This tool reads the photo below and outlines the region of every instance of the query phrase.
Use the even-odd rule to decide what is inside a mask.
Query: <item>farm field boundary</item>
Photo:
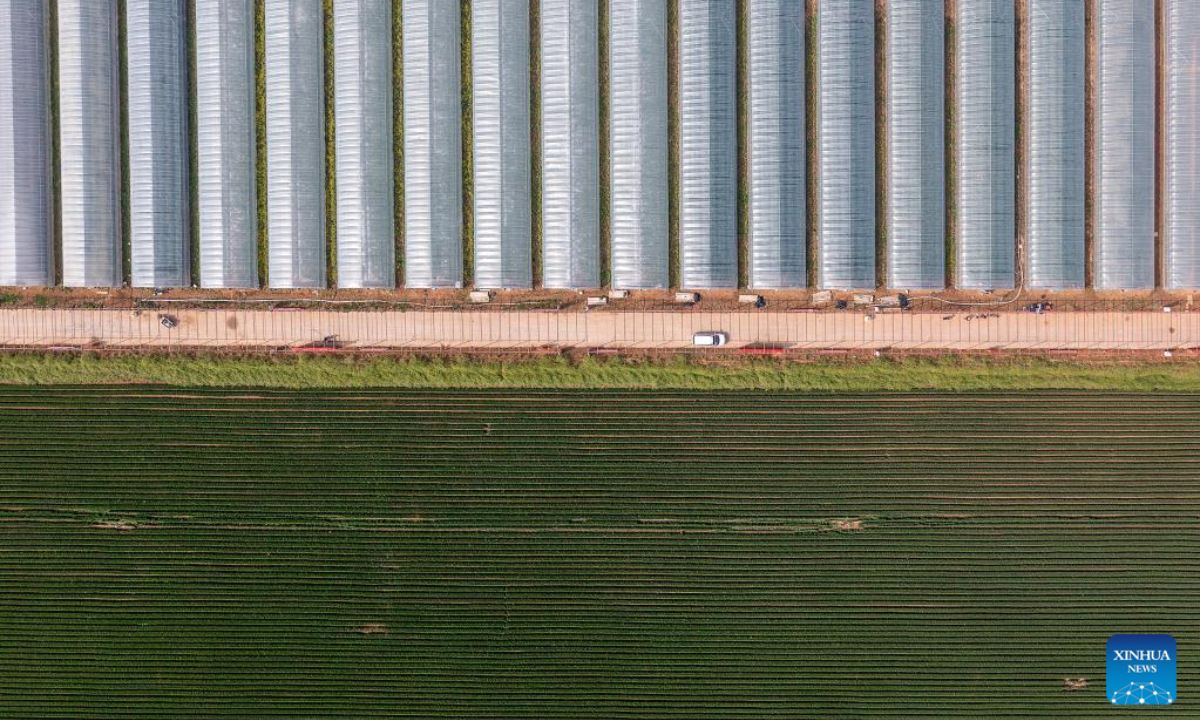
[[[332,389],[592,389],[740,391],[798,391],[819,393],[945,391],[970,392],[999,391],[1099,390],[1133,392],[1200,392],[1200,366],[1193,362],[1131,360],[1127,363],[1019,357],[989,359],[966,357],[883,359],[828,358],[799,362],[749,358],[708,361],[702,359],[640,360],[521,356],[503,361],[485,359],[298,356],[219,357],[180,355],[122,355],[98,357],[91,355],[0,354],[0,384],[49,386],[56,385],[122,384],[222,388]]]
[[[369,392],[216,391],[161,387],[0,388],[0,708],[3,717],[377,717],[634,718],[1137,717],[1104,696],[1105,640],[1116,632],[1172,633],[1183,658],[1200,654],[1199,446],[1200,396],[1187,394],[842,394],[551,391]],[[1179,662],[1181,688],[1200,684],[1197,664]],[[1195,694],[1182,692],[1179,713],[1196,714]]]

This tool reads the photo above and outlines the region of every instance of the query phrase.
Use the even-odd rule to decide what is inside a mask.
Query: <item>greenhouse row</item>
[[[284,0],[246,0],[57,0],[0,0],[0,285],[250,288],[323,288],[453,287],[644,288],[804,288],[892,288],[1004,290],[1017,284],[1048,289],[1141,289],[1155,287],[1161,230],[1162,283],[1169,288],[1200,287],[1200,19],[1188,0],[1164,0],[1161,33],[1148,0],[1027,0],[1023,26],[1014,0],[957,0],[956,33],[948,37],[942,2],[888,0],[879,28],[875,0],[818,0],[813,19],[793,0],[746,3],[677,0],[673,17],[665,0],[609,0],[607,31],[596,0],[540,0],[536,20],[525,1],[473,0],[468,24],[457,1],[332,0]],[[1025,43],[1025,83],[1017,86],[1018,40]],[[1157,97],[1156,41],[1162,44],[1162,98]],[[1093,3],[1089,39],[1085,3]]]

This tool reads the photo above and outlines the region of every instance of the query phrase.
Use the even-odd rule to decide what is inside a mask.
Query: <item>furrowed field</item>
[[[1200,396],[1071,394],[808,396],[778,393],[451,391],[322,392],[0,387],[0,713],[1,717],[515,717],[528,718],[1133,717],[1104,701],[1105,640],[1117,632],[1172,633],[1180,644],[1178,716],[1200,714]],[[1063,678],[1087,678],[1090,688],[1067,692]]]

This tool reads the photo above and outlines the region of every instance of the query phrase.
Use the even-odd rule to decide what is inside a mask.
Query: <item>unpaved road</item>
[[[390,312],[362,311],[172,310],[179,323],[173,330],[161,326],[154,311],[0,309],[0,346],[39,347],[99,345],[115,346],[252,348],[302,346],[333,336],[351,348],[522,348],[543,346],[623,349],[687,347],[696,331],[719,330],[729,333],[732,347],[760,344],[817,350],[862,349],[954,350],[1167,350],[1200,348],[1200,312],[1052,312],[1041,315],[1013,311],[985,318],[968,314],[826,312],[625,312],[557,313],[552,311]]]

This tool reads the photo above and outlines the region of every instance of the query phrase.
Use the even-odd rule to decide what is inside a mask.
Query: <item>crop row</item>
[[[1187,657],[1200,653],[1200,446],[1190,439],[1200,422],[1200,397],[1055,394],[848,396],[599,392],[259,392],[115,387],[0,390],[0,715],[6,717],[371,717],[642,718],[1125,717],[1104,701],[1105,640],[1117,632],[1172,632]],[[1181,688],[1200,683],[1198,665],[1180,663]],[[1086,691],[1064,691],[1067,677],[1088,679]],[[1196,700],[1184,693],[1179,712],[1196,714]]]

